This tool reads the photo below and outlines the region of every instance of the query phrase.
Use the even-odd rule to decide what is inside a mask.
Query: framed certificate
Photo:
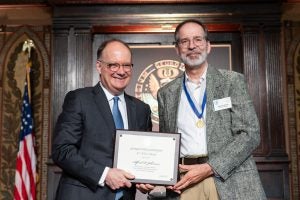
[[[131,182],[142,183],[148,183],[158,185],[173,185],[177,182],[178,174],[179,149],[180,147],[180,134],[176,133],[172,134],[170,133],[150,132],[146,132],[122,130],[117,130],[116,135],[114,158],[113,166],[117,168],[122,169],[134,175],[135,179]]]

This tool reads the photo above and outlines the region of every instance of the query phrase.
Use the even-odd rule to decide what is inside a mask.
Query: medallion
[[[198,128],[202,128],[206,125],[205,124],[202,118],[200,119],[198,119],[196,123],[196,125]]]

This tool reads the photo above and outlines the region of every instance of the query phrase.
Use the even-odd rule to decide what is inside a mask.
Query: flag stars
[[[19,146],[23,145],[23,146],[27,148],[19,148],[17,156],[15,182],[14,199],[36,199],[36,187],[35,189],[36,181],[36,160],[34,139],[35,139],[33,132],[33,123],[31,107],[29,100],[28,89],[26,84],[24,89],[24,93],[22,103],[21,124],[21,128],[19,140]],[[25,192],[23,188],[27,188],[31,190],[27,190]]]

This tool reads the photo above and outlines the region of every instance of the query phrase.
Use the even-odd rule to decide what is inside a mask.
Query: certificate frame
[[[178,180],[178,168],[180,148],[180,133],[174,133],[150,132],[142,131],[116,130],[116,136],[114,152],[114,158],[113,167],[124,170],[134,175],[136,177],[130,182],[137,183],[146,183],[158,185],[175,185]]]

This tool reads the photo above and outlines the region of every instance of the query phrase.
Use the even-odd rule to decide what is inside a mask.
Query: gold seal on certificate
[[[180,143],[180,134],[176,133],[145,132],[122,130],[116,130],[116,137],[113,167],[124,170],[134,175],[135,179],[130,182],[143,183],[147,183],[159,185],[173,185],[177,182],[178,174],[179,151]]]
[[[199,119],[198,119],[196,123],[196,125],[198,128],[202,128],[206,125],[205,124],[203,120],[203,118]]]

